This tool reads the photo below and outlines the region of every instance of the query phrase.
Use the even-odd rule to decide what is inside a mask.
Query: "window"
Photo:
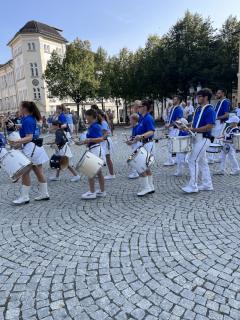
[[[44,52],[46,53],[50,53],[50,46],[45,44],[44,45]]]
[[[38,72],[37,63],[34,63],[35,71],[35,76],[38,77]]]
[[[34,68],[33,63],[30,63],[31,75],[33,78],[34,76]]]
[[[41,99],[41,95],[40,88],[33,88],[33,94],[34,100],[38,100]]]
[[[28,46],[28,51],[36,51],[35,43],[34,42],[30,43],[29,41]]]
[[[30,63],[30,69],[32,78],[33,77],[38,77],[38,68],[37,63]]]

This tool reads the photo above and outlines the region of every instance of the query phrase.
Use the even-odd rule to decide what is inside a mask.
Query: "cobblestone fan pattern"
[[[184,195],[180,188],[187,183],[189,177],[173,178],[174,168],[163,168],[163,163],[166,158],[166,139],[156,144],[157,162],[154,166],[156,193],[140,199],[136,197],[139,181],[126,179],[128,171],[126,160],[131,151],[123,142],[122,131],[117,131],[117,135],[113,137],[115,148],[114,162],[117,173],[117,180],[106,182],[107,198],[94,201],[82,201],[79,196],[88,190],[85,177],[78,183],[70,183],[70,173],[65,172],[60,182],[49,182],[51,197],[50,202],[40,203],[33,202],[23,207],[13,207],[10,201],[19,195],[19,184],[12,184],[4,172],[0,170],[0,226],[0,319],[11,320],[59,320],[64,319],[85,320],[89,319],[100,320],[104,319],[129,320],[180,319],[193,320],[240,320],[240,177],[227,175],[223,177],[214,177],[215,192],[203,192],[192,195]],[[83,147],[74,147],[75,159],[80,158]],[[37,185],[34,179],[31,200],[37,192]]]

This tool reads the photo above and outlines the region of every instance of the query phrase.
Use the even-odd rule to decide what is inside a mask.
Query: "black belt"
[[[149,142],[152,142],[154,140],[151,138],[146,138],[142,140],[142,143],[145,144]]]

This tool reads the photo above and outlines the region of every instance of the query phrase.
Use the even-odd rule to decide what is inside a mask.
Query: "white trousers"
[[[177,169],[177,173],[182,174],[183,172],[186,161],[185,162],[186,157],[186,153],[177,153],[176,156]]]
[[[221,157],[220,170],[223,171],[226,169],[226,165],[227,159],[229,160],[231,168],[233,172],[236,171],[240,170],[240,168],[236,157],[236,153],[235,149],[233,145],[229,143],[228,146],[229,144],[230,149],[228,153],[221,152]]]
[[[202,134],[197,134],[193,141],[193,148],[189,156],[188,161],[189,168],[190,174],[190,178],[189,185],[193,187],[197,187],[198,183],[199,174],[201,174],[201,176],[202,184],[206,186],[212,186],[212,181],[208,164],[206,156],[206,151],[209,146],[211,143],[210,139],[203,138]]]

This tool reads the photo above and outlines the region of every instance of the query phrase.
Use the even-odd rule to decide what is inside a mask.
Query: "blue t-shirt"
[[[155,125],[153,117],[149,114],[151,113],[148,113],[144,116],[143,116],[141,121],[137,127],[137,135],[142,135],[147,132],[150,131],[155,131]],[[153,138],[153,135],[149,137],[149,138]]]
[[[215,112],[217,113],[218,111],[218,114],[217,117],[222,116],[226,113],[229,113],[230,111],[230,101],[228,99],[224,99],[224,101],[222,101],[222,106],[221,104],[221,100],[220,102],[219,100],[215,108]],[[219,113],[218,110],[220,106],[221,105],[221,107],[219,111]],[[225,121],[225,120],[226,119],[222,120]]]
[[[214,108],[212,105],[208,105],[204,110],[202,116],[198,125],[198,128],[205,126],[209,124],[215,125],[216,117],[216,111],[215,113]],[[199,106],[196,111],[195,114],[192,127],[195,128],[197,124],[201,111],[202,108]],[[211,133],[211,129],[208,133],[207,131],[206,134],[210,134]]]
[[[6,147],[4,146],[8,143],[7,142],[3,134],[0,133],[0,149],[2,147]]]
[[[67,124],[67,120],[66,116],[64,112],[63,112],[59,115],[58,120],[59,121],[62,123],[60,124]]]
[[[141,113],[139,112],[137,112],[137,113],[139,117],[139,121],[138,122],[140,123],[143,117]]]
[[[108,121],[103,120],[101,123],[102,130],[107,131],[107,134],[111,134],[111,131],[107,122]]]
[[[102,128],[100,124],[96,122],[93,122],[89,127],[87,133],[87,138],[98,138],[103,137]],[[95,144],[96,143],[89,143],[89,147]]]
[[[138,124],[136,125],[132,128],[132,132],[131,137],[134,138],[137,134]]]
[[[66,120],[68,125],[69,124],[73,124],[73,121],[72,114],[68,113],[70,114],[65,114]]]
[[[31,115],[29,115],[27,116],[22,117],[21,122],[21,127],[19,131],[20,137],[22,138],[26,137],[26,135],[32,134],[34,139],[39,137],[39,130],[37,127],[37,123],[36,118]]]
[[[177,107],[173,107],[170,113],[169,117],[169,121],[170,123],[174,122],[178,119],[181,119],[183,116],[183,110],[181,106],[175,106]]]

